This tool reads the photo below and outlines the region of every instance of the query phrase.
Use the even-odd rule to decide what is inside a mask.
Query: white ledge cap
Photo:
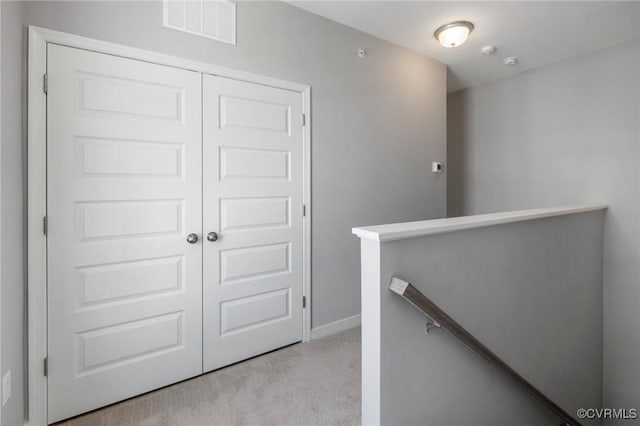
[[[537,219],[603,210],[608,209],[606,204],[590,204],[586,205],[565,206],[505,212],[448,218],[409,222],[352,228],[352,233],[363,239],[378,241],[387,241],[418,237],[455,231]]]

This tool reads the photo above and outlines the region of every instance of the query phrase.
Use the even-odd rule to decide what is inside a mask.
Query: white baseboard
[[[339,332],[347,330],[361,325],[361,316],[362,315],[358,314],[353,316],[342,319],[325,325],[314,328],[311,331],[311,340],[320,338],[335,334]]]

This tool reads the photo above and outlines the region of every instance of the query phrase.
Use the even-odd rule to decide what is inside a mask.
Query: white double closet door
[[[302,340],[302,97],[300,93],[51,44],[48,48],[47,143],[48,297],[48,421],[54,422]]]

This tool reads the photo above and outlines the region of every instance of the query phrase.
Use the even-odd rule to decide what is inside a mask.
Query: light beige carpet
[[[202,376],[143,395],[70,420],[62,424],[70,426],[93,426],[160,425],[183,426],[218,425],[356,425],[361,423],[361,349],[360,328],[355,328],[338,334],[306,343],[296,344]]]

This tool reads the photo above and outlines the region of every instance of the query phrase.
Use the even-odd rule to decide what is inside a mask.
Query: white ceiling
[[[640,3],[633,1],[622,2],[602,1],[500,1],[494,2],[460,1],[299,1],[289,1],[295,6],[413,50],[448,65],[449,69],[448,87],[450,92],[505,77],[637,38],[640,33]],[[456,20],[467,20],[474,23],[475,29],[466,43],[458,48],[446,49],[440,46],[433,36],[435,29],[441,25]],[[481,56],[480,49],[487,44],[496,45],[497,53],[491,56]],[[521,62],[515,66],[505,66],[501,61],[508,56],[518,56]]]

